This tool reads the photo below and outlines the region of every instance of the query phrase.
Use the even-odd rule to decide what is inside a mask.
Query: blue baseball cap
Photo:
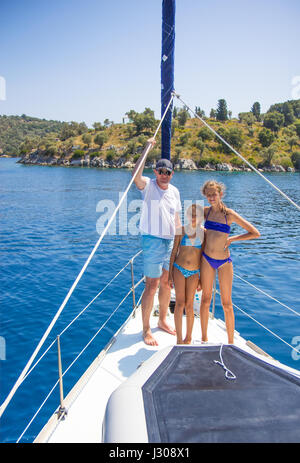
[[[172,162],[169,159],[163,158],[156,162],[156,166],[155,169],[163,168],[171,172],[173,171],[173,166]]]

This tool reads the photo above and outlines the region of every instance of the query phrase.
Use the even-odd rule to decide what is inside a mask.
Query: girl
[[[177,339],[177,344],[190,344],[192,339],[192,332],[194,320],[194,312],[193,307],[196,288],[200,289],[200,267],[201,249],[204,236],[204,229],[201,225],[203,217],[203,208],[193,203],[187,210],[188,225],[179,229],[175,236],[173,248],[170,259],[169,272],[169,283],[172,288],[174,282],[176,294],[176,302],[174,312],[174,316]],[[186,338],[182,341],[182,320],[184,307],[186,314]]]
[[[208,200],[210,207],[205,207],[204,210],[206,237],[201,264],[201,276],[202,294],[200,310],[200,314],[202,334],[202,342],[208,342],[207,333],[209,313],[209,308],[212,295],[212,291],[216,270],[218,271],[218,277],[221,296],[221,300],[224,312],[226,326],[229,345],[234,343],[234,315],[231,297],[232,290],[233,270],[232,260],[230,256],[229,247],[235,241],[254,239],[260,236],[259,231],[250,223],[244,219],[233,210],[226,207],[222,201],[225,190],[224,184],[209,179],[202,187],[202,193]],[[240,226],[245,229],[247,233],[229,237],[231,223],[236,223]]]

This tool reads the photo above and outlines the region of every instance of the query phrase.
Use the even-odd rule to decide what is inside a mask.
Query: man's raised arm
[[[147,143],[143,151],[134,168],[132,172],[132,177],[138,169],[140,169],[139,170],[134,180],[134,182],[138,189],[143,190],[146,186],[146,178],[142,176],[142,175],[147,157],[146,156],[142,163],[142,160],[144,155],[147,149],[150,151],[152,149],[156,142],[153,138],[150,138],[147,142]],[[149,149],[149,145],[151,146]]]

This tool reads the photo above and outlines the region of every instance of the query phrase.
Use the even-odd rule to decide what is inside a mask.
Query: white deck
[[[102,432],[102,423],[107,402],[112,392],[137,369],[140,364],[162,348],[175,344],[177,338],[157,328],[158,317],[151,317],[151,329],[160,346],[148,346],[143,342],[141,312],[139,307],[135,318],[130,318],[129,322],[117,333],[114,342],[105,355],[99,353],[98,357],[65,399],[65,403],[68,413],[64,420],[59,421],[54,414],[34,442],[65,443],[92,443],[101,442]],[[209,341],[214,344],[227,343],[227,336],[224,323],[217,319],[210,319],[208,331]],[[265,356],[255,352],[236,331],[234,344],[266,360]],[[199,318],[195,318],[193,334],[193,344],[200,343],[201,335]],[[170,325],[174,323],[172,313],[169,317]],[[269,357],[268,361],[274,364],[280,364]],[[185,316],[182,327],[185,329]],[[287,369],[294,372],[295,370]]]

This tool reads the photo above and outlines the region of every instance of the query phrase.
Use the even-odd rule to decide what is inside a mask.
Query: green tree
[[[230,145],[234,148],[239,150],[242,146],[244,141],[243,140],[243,133],[241,129],[236,127],[232,127],[232,128],[226,130],[224,127],[220,127],[218,131],[219,135]],[[218,142],[222,151],[228,154],[232,152],[232,150],[220,140],[218,138]]]
[[[90,134],[86,133],[85,132],[82,136],[82,139],[85,144],[89,147],[92,141],[92,136]]]
[[[300,117],[300,100],[289,100],[283,103],[277,103],[273,105],[271,105],[268,111],[268,113],[276,111],[277,112],[281,113],[284,117],[284,125],[287,126],[293,123],[295,119],[296,117],[296,119]]]
[[[206,146],[204,142],[200,139],[199,139],[195,141],[194,146],[198,149],[200,153],[200,157],[202,157],[205,147]]]
[[[103,123],[105,127],[108,127],[113,124],[113,121],[111,121],[107,118],[106,118]]]
[[[182,108],[178,111],[177,115],[177,119],[180,126],[184,127],[185,124],[189,118],[190,117],[189,114],[188,110],[186,108]]]
[[[20,144],[19,149],[19,154],[25,154],[37,147],[38,139],[35,137],[26,136],[23,142]]]
[[[82,135],[83,133],[88,132],[88,128],[85,122],[82,122],[78,124],[76,123],[75,122],[75,127],[77,127],[77,133],[78,135]]]
[[[215,109],[212,108],[210,112],[210,118],[215,119],[216,117],[216,113]]]
[[[294,148],[292,147],[298,144],[298,137],[296,136],[291,136],[291,137],[287,139],[287,141],[291,149]]]
[[[76,131],[74,127],[70,123],[64,122],[60,133],[60,139],[63,141],[67,140],[68,138],[76,136]]]
[[[132,141],[129,141],[127,146],[125,154],[128,155],[134,155],[137,151],[137,144],[135,140],[130,140]]]
[[[173,118],[171,125],[171,135],[173,138],[176,129],[178,128],[178,124],[179,125],[177,120]]]
[[[74,151],[72,158],[75,159],[81,159],[85,154],[86,153],[82,150],[78,149]]]
[[[188,143],[189,137],[190,139],[190,135],[189,133],[186,133],[182,134],[179,138],[179,144],[182,146]]]
[[[259,102],[255,102],[252,106],[251,111],[258,122],[259,121],[261,120],[261,109],[260,104]]]
[[[275,138],[275,136],[273,132],[270,129],[264,128],[259,132],[258,137],[260,142],[263,147],[267,147],[271,145],[273,142]]]
[[[108,139],[108,135],[104,132],[97,134],[94,139],[94,143],[98,145],[101,148]]]
[[[265,114],[264,119],[263,126],[270,129],[274,132],[278,132],[281,127],[283,126],[284,122],[284,118],[283,114],[282,114],[277,111],[273,111],[275,112],[269,112]]]
[[[218,106],[216,112],[216,119],[219,121],[225,121],[228,119],[228,115],[227,104],[225,100],[226,99],[219,99],[218,102]]]
[[[102,126],[101,122],[95,122],[94,121],[93,126],[96,132],[97,131],[103,130],[104,127]]]
[[[198,133],[198,137],[202,139],[204,141],[213,139],[214,136],[210,130],[206,127],[202,127],[199,131]]]
[[[133,123],[135,127],[136,131],[136,135],[138,135],[145,131],[148,133],[151,133],[155,127],[156,123],[156,121],[154,115],[154,111],[153,111],[149,108],[145,108],[144,112],[142,113],[137,113],[136,111],[132,110],[126,113],[128,117]]]
[[[293,164],[295,168],[295,169],[300,170],[300,152],[298,151],[296,151],[292,153],[291,159]]]
[[[234,148],[239,149],[242,147],[243,143],[243,132],[240,128],[236,127],[233,127],[228,130],[227,140]]]
[[[200,108],[200,106],[195,106],[195,112],[198,116],[202,118],[205,117],[205,111]]]
[[[238,114],[238,115],[240,122],[243,122],[249,126],[253,126],[251,125],[257,120],[252,112],[242,112]]]
[[[295,122],[296,132],[297,134],[300,139],[300,120],[298,120]]]
[[[275,150],[274,147],[270,146],[263,150],[261,154],[265,161],[265,165],[270,166],[271,164],[271,162],[275,154]]]
[[[287,126],[294,123],[295,119],[293,108],[291,104],[287,102],[286,101],[283,105],[284,124],[286,126]]]
[[[54,156],[58,154],[58,149],[56,145],[49,145],[46,147],[45,154],[46,154],[50,156]]]

